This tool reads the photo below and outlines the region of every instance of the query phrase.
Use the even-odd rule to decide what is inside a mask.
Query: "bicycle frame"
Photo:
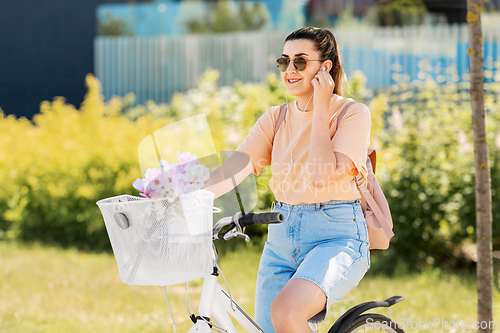
[[[211,325],[214,323],[209,323],[199,317],[209,318],[213,318],[215,325],[225,332],[232,333],[238,333],[229,316],[230,315],[246,329],[249,333],[263,333],[263,331],[255,322],[228,294],[217,281],[218,273],[213,274],[204,278],[201,295],[197,320],[188,333],[212,333]]]

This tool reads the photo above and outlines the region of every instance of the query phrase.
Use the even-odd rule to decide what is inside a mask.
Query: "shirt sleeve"
[[[274,131],[277,119],[276,110],[279,106],[277,107],[273,107],[263,114],[254,125],[241,144],[237,147],[236,151],[244,152],[249,155],[254,167],[254,174],[257,175],[267,166],[271,164],[273,143],[274,135]]]
[[[349,157],[353,162],[359,172],[361,173],[366,162],[367,152],[370,142],[371,115],[367,106],[361,103],[357,103],[347,111],[340,123],[337,130],[332,139],[332,146],[334,151],[342,153]]]

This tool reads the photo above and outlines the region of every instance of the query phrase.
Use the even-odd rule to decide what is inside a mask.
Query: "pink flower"
[[[144,184],[143,179],[139,178],[138,178],[134,181],[133,186],[134,188],[141,192],[144,192]]]
[[[197,159],[193,160],[185,164],[185,167],[194,166],[195,166],[199,165],[198,161],[196,160]]]
[[[398,108],[394,108],[392,112],[392,115],[389,121],[391,127],[397,130],[401,129],[403,126],[403,118],[401,113]]]
[[[192,156],[189,152],[185,152],[181,154],[180,153],[178,150],[177,155],[178,159],[181,164],[185,164],[192,161],[196,161],[197,157],[194,153]]]

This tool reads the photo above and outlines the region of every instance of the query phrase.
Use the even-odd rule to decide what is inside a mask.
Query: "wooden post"
[[[468,8],[467,21],[469,25],[469,47],[468,51],[470,63],[470,70],[472,114],[472,118],[474,137],[476,196],[476,228],[477,250],[477,271],[478,311],[479,333],[491,333],[493,328],[489,326],[493,321],[493,299],[492,240],[492,221],[490,169],[488,160],[489,156],[486,135],[484,97],[483,88],[484,84],[483,67],[483,43],[481,23],[482,0],[468,0]]]

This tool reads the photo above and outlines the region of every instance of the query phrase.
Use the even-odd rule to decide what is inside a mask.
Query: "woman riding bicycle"
[[[366,176],[366,154],[369,143],[371,120],[370,112],[364,104],[356,103],[349,107],[337,129],[336,119],[343,108],[353,100],[342,97],[345,78],[335,37],[329,30],[307,27],[292,32],[285,40],[283,53],[277,62],[285,86],[289,93],[296,96],[296,100],[287,104],[285,117],[275,136],[275,130],[282,106],[274,106],[262,115],[236,150],[248,154],[252,164],[244,170],[258,174],[267,166],[271,164],[272,176],[269,183],[277,201],[274,211],[282,212],[286,220],[281,224],[269,225],[268,236],[262,255],[258,272],[255,311],[255,320],[265,332],[312,332],[309,323],[318,323],[324,320],[332,303],[341,301],[348,291],[357,285],[370,267],[368,235],[366,224],[360,204],[360,195],[353,177],[359,172]]]

